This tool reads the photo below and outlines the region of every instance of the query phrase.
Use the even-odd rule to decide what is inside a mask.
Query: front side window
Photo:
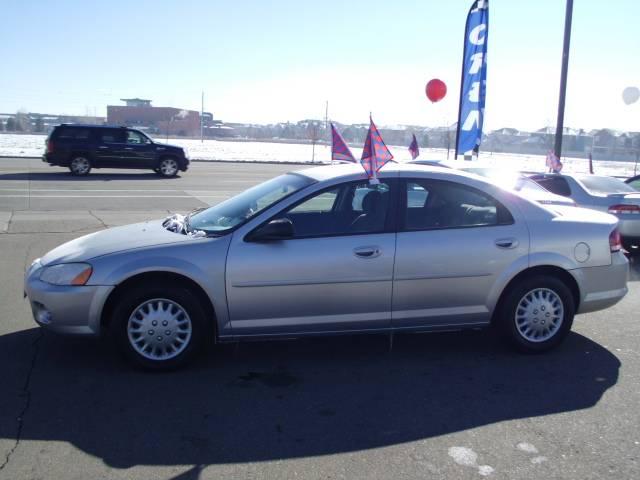
[[[416,230],[475,227],[507,224],[512,223],[513,219],[507,210],[495,199],[476,189],[463,185],[450,182],[418,180],[420,179],[406,181],[406,190],[405,230]]]
[[[377,185],[370,185],[368,181],[346,183],[317,193],[281,213],[277,218],[286,218],[292,222],[294,229],[294,238],[306,238],[315,237],[379,233],[384,231],[391,198],[390,185],[383,182]]]
[[[139,133],[131,130],[127,130],[127,138],[126,143],[131,144],[138,145],[142,145],[148,142],[146,140],[146,137]]]
[[[251,188],[217,205],[194,214],[189,219],[189,229],[201,230],[210,233],[224,233],[236,227],[290,195],[314,183],[314,180],[304,176],[295,174],[285,174]]]

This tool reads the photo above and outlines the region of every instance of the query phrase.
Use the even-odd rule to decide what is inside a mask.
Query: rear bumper
[[[576,280],[578,284],[580,292],[580,304],[576,313],[585,313],[605,309],[619,302],[628,293],[627,283],[629,272],[629,264],[627,259],[622,252],[612,253],[612,264],[605,266],[575,269],[570,271]]]
[[[59,158],[54,155],[45,153],[42,157],[42,161],[51,165],[64,166],[68,166],[68,162],[63,159]]]
[[[640,218],[628,219],[624,219],[619,217],[618,227],[620,234],[625,240],[633,238],[633,239],[640,240]],[[634,215],[634,217],[640,217],[639,215]]]

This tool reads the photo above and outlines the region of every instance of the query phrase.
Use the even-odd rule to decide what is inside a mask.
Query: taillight
[[[617,252],[621,250],[622,250],[622,241],[621,236],[617,228],[615,228],[610,234],[609,238],[610,250],[613,253]]]
[[[627,204],[616,204],[618,205],[613,205],[608,208],[608,212],[611,214],[636,214],[640,215],[640,206]]]
[[[46,143],[47,153],[51,154],[54,150],[54,146],[53,142],[49,139],[47,139]]]

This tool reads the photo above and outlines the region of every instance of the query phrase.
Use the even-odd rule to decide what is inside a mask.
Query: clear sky
[[[293,0],[186,0],[174,1],[0,0],[0,112],[30,111],[34,112],[106,115],[106,104],[121,104],[120,98],[139,97],[152,99],[154,105],[200,110],[200,91],[205,90],[205,110],[226,121],[266,123],[324,117],[324,101],[329,100],[329,117],[344,123],[366,122],[370,110],[379,125],[410,124],[433,126],[456,121],[464,24],[471,0],[327,0],[319,1]],[[565,0],[490,0],[486,130],[510,126],[527,130],[555,124],[558,95],[565,6]],[[640,132],[640,103],[625,106],[620,95],[625,86],[640,86],[640,13],[635,0],[575,0],[565,126],[588,129],[606,127]],[[426,82],[435,76],[447,82],[449,93],[440,104],[430,104],[423,93]]]

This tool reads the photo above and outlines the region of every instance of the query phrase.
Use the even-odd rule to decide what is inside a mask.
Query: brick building
[[[123,106],[107,105],[107,123],[114,125],[124,125],[138,128],[149,131],[150,133],[186,136],[196,136],[200,134],[200,112],[170,107],[153,107],[150,100],[135,98],[133,99],[120,99],[127,104]]]

